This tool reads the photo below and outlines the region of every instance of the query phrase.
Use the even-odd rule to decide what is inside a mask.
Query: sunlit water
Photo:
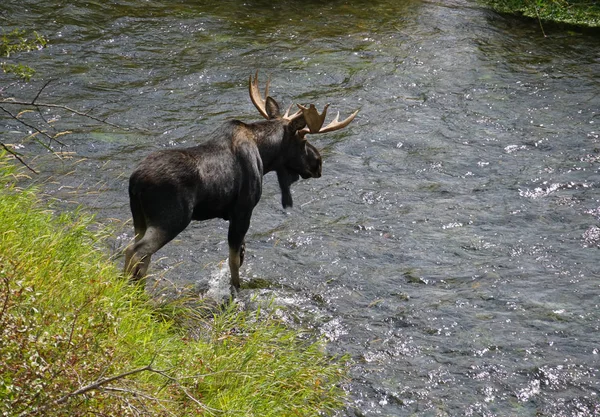
[[[272,78],[272,94],[284,107],[293,102],[329,104],[344,117],[357,108],[360,116],[344,131],[311,137],[324,156],[323,177],[299,182],[293,187],[294,209],[282,211],[275,177],[269,174],[247,238],[247,258],[242,279],[268,288],[242,290],[242,298],[258,294],[290,307],[289,319],[327,337],[332,354],[349,352],[353,359],[347,416],[600,416],[600,268],[598,264],[600,240],[600,37],[547,26],[545,39],[537,22],[524,22],[499,16],[469,1],[411,1],[253,2],[145,2],[120,0],[75,6],[56,2],[8,1],[1,26],[34,28],[50,38],[49,48],[23,57],[37,69],[39,77],[29,86],[12,85],[5,93],[31,100],[45,80],[53,79],[38,100],[82,109],[118,125],[138,128],[126,131],[53,110],[45,118],[59,117],[55,128],[74,131],[63,139],[77,155],[64,161],[40,159],[41,168],[56,181],[45,186],[50,195],[83,203],[106,222],[120,223],[129,219],[126,179],[138,161],[154,149],[195,144],[219,123],[236,117],[247,122],[261,119],[247,98],[247,77],[257,69]],[[164,280],[214,291],[211,283],[223,275],[227,222],[217,220],[194,224],[155,256],[152,270]],[[3,118],[3,142],[18,141],[25,129]],[[128,242],[133,232],[128,224],[115,237],[115,250]]]

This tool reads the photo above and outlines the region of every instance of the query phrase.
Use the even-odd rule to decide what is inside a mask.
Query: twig
[[[92,301],[92,299],[90,299],[84,303],[84,305],[78,308],[73,319],[73,320],[70,331],[68,340],[66,346],[67,351],[69,351],[70,350],[74,332],[76,323],[79,316],[82,310],[89,305]]]
[[[100,378],[96,381],[75,391],[64,396],[55,401],[54,404],[61,404],[67,401],[71,397],[77,395],[82,394],[89,391],[100,388],[104,384],[138,373],[153,370],[152,366],[158,354],[157,351],[150,361],[150,363],[146,366],[129,371],[124,372],[120,374],[109,377],[104,378]]]
[[[141,398],[146,400],[153,401],[166,413],[171,416],[177,417],[177,415],[172,412],[163,404],[166,401],[161,399],[143,392],[130,389],[123,388],[117,387],[103,387],[104,391],[114,392],[118,393],[127,394],[131,396]],[[133,404],[131,404],[126,395],[122,395],[123,400],[124,400],[129,408],[133,407],[137,409]],[[140,402],[143,407],[147,408],[144,404]],[[141,415],[146,415],[150,413],[140,414]]]
[[[88,113],[82,112],[71,108],[67,106],[55,104],[47,103],[39,103],[34,101],[36,100],[30,102],[17,100],[4,100],[0,102],[0,103],[5,104],[12,104],[16,105],[29,106],[51,108],[57,108],[65,110],[73,113],[77,115],[91,119],[117,128],[125,130],[130,130],[127,128],[125,128],[107,121],[105,119],[101,119]]]
[[[160,403],[161,401],[160,399],[142,392],[140,391],[117,387],[106,386],[106,387],[101,388],[106,391],[107,391],[123,393],[132,395],[138,397],[154,401]]]
[[[188,390],[178,382],[177,378],[170,375],[165,371],[154,369],[152,366],[155,358],[154,357],[148,365],[105,378],[101,378],[96,381],[66,395],[53,402],[55,405],[62,404],[69,400],[72,397],[83,394],[93,390],[102,389],[110,391],[117,391],[133,393],[142,396],[142,397],[152,399],[160,402],[159,399],[152,397],[147,394],[139,393],[135,391],[130,391],[126,389],[111,387],[105,387],[104,385],[131,375],[147,371],[160,375],[172,382],[192,401],[198,405],[199,407],[213,415],[222,411],[220,410],[209,407],[202,403],[188,392]]]
[[[5,109],[4,107],[0,106],[0,110],[1,110],[8,114],[9,116],[23,125],[32,129],[46,137],[51,141],[54,140],[59,144],[62,146],[65,144],[56,139],[54,137],[43,131],[34,126],[27,123],[22,120],[16,115]]]
[[[151,364],[143,367],[128,371],[124,372],[120,374],[105,378],[102,378],[94,382],[79,389],[60,398],[53,403],[57,404],[61,404],[66,402],[70,398],[74,396],[82,394],[99,388],[103,385],[122,378],[135,374],[146,371],[152,370]]]
[[[37,102],[43,92],[53,80],[51,79],[44,83],[31,101],[17,100],[12,97],[0,99],[0,110],[22,125],[35,132],[27,138],[31,138],[56,156],[60,158],[60,154],[51,148],[53,141],[61,146],[67,146],[57,138],[67,132],[60,132],[55,134],[51,134],[21,119],[20,116],[21,112],[14,114],[6,107],[11,105],[20,106],[33,107],[44,122],[52,129],[51,132],[56,130],[46,118],[42,112],[43,108],[61,109],[72,113],[122,130],[129,131],[133,128],[123,127],[91,114],[94,107],[86,111],[80,111],[64,105]],[[18,153],[10,149],[5,143],[0,142],[0,148],[3,148],[36,175],[38,172],[29,166]],[[38,134],[45,137],[49,140],[47,144],[40,138],[35,136]],[[0,87],[0,98],[5,88]],[[147,131],[146,129],[134,128],[133,129]],[[35,111],[31,109],[27,111]]]
[[[0,142],[0,146],[4,149],[15,158],[22,164],[31,171],[36,174],[38,174],[38,172],[27,164],[19,155],[19,154],[15,152],[8,147],[4,143]]]
[[[5,285],[6,290],[6,294],[2,308],[0,312],[0,324],[2,323],[2,319],[7,308],[9,300],[10,294],[10,285],[9,281],[7,277],[3,277],[2,280]]]
[[[546,38],[547,36],[544,30],[540,16],[538,7],[536,6],[534,6],[538,20],[543,36]]]
[[[16,81],[14,82],[13,82],[8,85],[1,87],[0,88],[0,96],[2,96],[3,92],[8,89],[19,83]]]
[[[189,393],[186,388],[179,384],[177,379],[167,374],[166,372],[158,370],[150,369],[150,371],[158,374],[168,379],[174,383],[188,398],[194,402],[203,409],[211,413],[212,414],[221,412],[221,410],[215,409],[207,406],[203,404]]]
[[[44,89],[54,80],[51,79],[47,81],[38,92],[35,97],[32,101],[32,103],[36,103],[35,102],[39,97]]]

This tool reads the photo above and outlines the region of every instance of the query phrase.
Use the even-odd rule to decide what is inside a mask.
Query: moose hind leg
[[[124,276],[136,277],[139,275],[138,268],[135,266],[140,264],[141,260],[136,255],[137,251],[135,247],[144,236],[146,232],[147,226],[143,208],[139,200],[130,193],[130,206],[133,218],[134,232],[134,243],[129,245],[128,246],[125,251]],[[138,280],[135,277],[134,280]]]
[[[139,271],[133,271],[139,269],[138,264],[141,268],[141,260],[137,254],[139,251],[139,242],[143,239],[146,230],[135,227],[135,242],[127,247],[125,251],[124,276],[139,276]],[[149,264],[149,258],[148,261]]]
[[[129,276],[131,282],[140,282],[145,276],[150,263],[152,253],[148,253],[137,242],[126,249],[126,253],[124,271],[125,276]]]
[[[151,256],[181,232],[185,226],[167,231],[151,227],[147,229],[143,237],[127,249],[126,254],[125,268],[126,274],[130,276],[132,282],[138,282],[145,277],[151,260]]]

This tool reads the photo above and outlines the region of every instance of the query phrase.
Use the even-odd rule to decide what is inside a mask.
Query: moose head
[[[321,177],[322,161],[319,152],[306,138],[306,134],[316,134],[329,132],[341,129],[350,124],[357,114],[358,110],[340,123],[339,118],[339,112],[334,120],[323,128],[329,104],[325,106],[323,112],[319,113],[312,103],[308,108],[298,104],[299,109],[294,114],[290,115],[292,104],[283,116],[280,113],[280,108],[276,101],[269,96],[270,79],[266,84],[264,98],[260,94],[258,82],[258,71],[254,77],[250,76],[249,83],[249,92],[251,100],[261,115],[268,120],[282,120],[286,125],[286,133],[282,141],[284,151],[280,155],[285,162],[278,164],[276,171],[282,195],[282,204],[284,208],[293,206],[290,188],[291,184],[301,178],[306,179],[312,177],[317,178]],[[266,169],[265,173],[270,171],[273,169]]]

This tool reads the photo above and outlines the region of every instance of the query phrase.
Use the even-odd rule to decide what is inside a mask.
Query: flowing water
[[[344,131],[309,137],[323,153],[323,177],[299,182],[293,186],[294,209],[283,211],[274,174],[266,175],[262,200],[254,212],[242,277],[248,285],[241,298],[259,295],[290,307],[287,317],[327,337],[332,354],[349,353],[353,358],[348,407],[339,416],[600,416],[600,39],[597,33],[577,33],[565,28],[545,27],[546,38],[537,23],[500,16],[468,0],[294,1],[151,1],[129,0],[75,2],[4,0],[0,20],[5,31],[15,26],[39,30],[51,40],[48,48],[23,56],[39,73],[30,85],[12,85],[3,93],[31,100],[44,82],[53,79],[37,100],[68,105],[133,130],[121,130],[54,109],[44,114],[58,128],[74,132],[63,137],[74,157],[63,161],[41,158],[37,166],[55,181],[45,183],[50,195],[83,203],[107,223],[128,221],[127,178],[137,162],[152,150],[195,144],[221,122],[235,118],[250,122],[261,119],[247,96],[247,78],[257,69],[272,79],[271,94],[284,106],[296,102],[332,105],[343,117],[360,108],[359,117]],[[152,268],[164,281],[209,287],[227,254],[226,221],[214,220],[194,224],[156,255]],[[17,141],[26,130],[3,118],[3,142]],[[133,236],[129,223],[115,239],[115,248],[122,247]]]

